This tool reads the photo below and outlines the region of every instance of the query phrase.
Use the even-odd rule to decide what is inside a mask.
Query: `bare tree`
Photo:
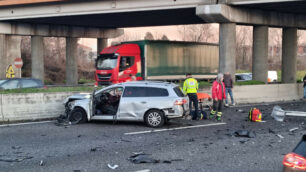
[[[144,38],[146,40],[154,40],[154,37],[152,33],[150,32],[146,32],[146,34]]]
[[[141,39],[141,35],[137,32],[133,32],[126,30],[124,30],[124,34],[122,36],[115,38],[111,40],[112,44],[111,42],[112,45],[117,44],[123,42],[132,41],[139,40]]]
[[[268,57],[269,69],[278,70],[280,70],[281,66],[282,46],[282,29],[278,28],[269,28],[269,46]]]
[[[163,35],[161,39],[162,40],[169,40],[169,38],[165,35]]]
[[[212,30],[211,24],[199,24],[195,25],[184,25],[178,26],[179,33],[181,34],[182,38],[183,41],[202,42],[213,42],[214,34]]]
[[[31,37],[29,36],[22,36],[21,45],[21,57],[23,61],[22,72],[22,77],[31,77],[31,46]]]
[[[237,26],[236,35],[236,54],[237,52],[236,59],[236,67],[237,69],[246,70],[250,70],[251,68],[250,63],[251,65],[251,59],[252,53],[251,55],[252,49],[252,27],[246,26]]]

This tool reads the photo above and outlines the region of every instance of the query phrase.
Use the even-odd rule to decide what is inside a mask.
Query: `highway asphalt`
[[[178,171],[189,172],[201,171],[224,172],[236,172],[282,171],[282,159],[285,154],[291,151],[306,131],[306,117],[294,117],[286,118],[284,122],[277,122],[270,115],[274,105],[279,105],[286,110],[306,111],[306,101],[301,101],[283,102],[267,104],[247,105],[225,108],[222,122],[211,120],[192,121],[183,119],[176,119],[171,121],[162,128],[156,130],[146,127],[143,123],[127,122],[116,123],[110,122],[93,122],[77,125],[56,125],[52,122],[12,126],[0,126],[0,171],[26,171],[33,172],[38,171],[49,172],[84,172],[99,171],[103,172],[114,171],[131,172],[145,170],[153,172],[174,172]],[[258,123],[247,121],[247,115],[250,107],[258,107],[262,112],[264,122]],[[131,156],[141,152],[147,157],[159,161],[156,163],[146,163],[136,164],[127,159]],[[256,133],[256,138],[236,137],[233,133],[238,130],[252,131]],[[116,169],[109,168],[107,164],[111,166],[118,165]],[[288,130],[298,128],[292,132]]]

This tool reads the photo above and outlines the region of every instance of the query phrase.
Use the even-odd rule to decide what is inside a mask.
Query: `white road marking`
[[[211,126],[224,125],[227,123],[213,123],[211,124],[197,125],[193,126],[181,127],[176,128],[162,129],[152,130],[142,131],[136,132],[124,133],[124,135],[135,135],[139,134],[154,133],[159,132],[170,131],[177,130],[188,129],[195,128],[206,127]]]
[[[0,125],[0,127],[4,127],[15,126],[30,125],[35,124],[39,124],[48,123],[55,122],[55,120],[51,120],[53,121],[47,121],[33,122],[22,123],[10,124],[6,124]]]
[[[149,169],[144,169],[146,170],[134,171],[137,172],[151,172],[151,170]]]

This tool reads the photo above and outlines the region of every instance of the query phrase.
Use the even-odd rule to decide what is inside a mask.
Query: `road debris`
[[[299,129],[300,128],[296,127],[291,129],[288,131],[293,132]]]
[[[143,152],[132,152],[132,154],[136,155],[143,154],[145,153]]]
[[[132,141],[125,139],[121,138],[121,141],[124,142],[132,142]]]
[[[107,164],[107,165],[110,169],[114,170],[120,166],[118,165],[114,164],[116,165]]]
[[[188,138],[188,142],[194,142],[196,140],[194,138],[190,138],[189,140]]]
[[[134,171],[137,172],[151,172],[151,170],[150,169],[146,169],[144,170]]]
[[[277,105],[278,106],[274,106],[271,115],[276,121],[283,122],[286,115],[287,116],[303,117],[306,117],[306,112],[298,111],[284,111],[281,107]]]
[[[20,149],[22,147],[20,146],[13,146],[10,148],[15,149]]]
[[[143,153],[142,153],[140,154],[135,154],[129,157],[128,160],[132,162],[133,163],[137,164],[146,163],[168,163],[168,164],[173,162],[174,161],[183,161],[183,159],[177,159],[165,160],[161,160],[155,159],[149,156],[151,155]]]
[[[243,144],[249,141],[250,140],[241,140],[239,141],[242,145]]]
[[[236,131],[231,135],[237,137],[242,137],[255,138],[256,137],[256,133],[254,131],[242,130],[238,130]]]
[[[283,139],[285,138],[281,135],[279,134],[275,135],[277,136],[281,139]]]
[[[91,152],[102,151],[102,147],[95,147],[93,148],[90,149]]]
[[[62,115],[60,115],[57,119],[57,121],[55,123],[56,126],[65,126],[66,127],[72,124],[67,118],[66,116]]]
[[[246,111],[242,109],[237,109],[236,111],[241,113],[245,113]]]
[[[277,133],[273,130],[269,128],[269,133],[275,134]]]
[[[41,160],[39,164],[40,166],[44,166],[45,164],[43,160]]]
[[[151,158],[148,154],[144,154],[144,153],[142,154],[135,154],[129,157],[128,160],[129,160],[134,163],[136,164],[145,163],[158,163],[161,161]]]
[[[0,158],[0,161],[5,162],[20,162],[28,159],[32,159],[34,157],[28,156],[18,156],[15,158]]]

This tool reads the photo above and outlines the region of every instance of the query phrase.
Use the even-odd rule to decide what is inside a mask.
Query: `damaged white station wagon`
[[[79,94],[68,97],[64,102],[66,110],[65,109],[66,117],[73,123],[80,123],[93,120],[134,121],[144,121],[149,127],[161,127],[168,119],[183,117],[184,114],[189,111],[188,99],[182,92],[178,86],[174,84],[165,82],[141,81],[136,81],[132,82],[129,82],[112,85],[101,89],[90,94]]]

